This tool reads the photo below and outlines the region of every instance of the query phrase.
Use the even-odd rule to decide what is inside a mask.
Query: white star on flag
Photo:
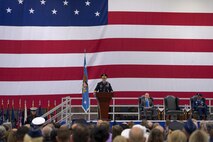
[[[76,9],[74,12],[75,15],[79,15],[79,12],[81,12]]]
[[[30,14],[34,14],[34,12],[35,10],[31,8],[32,9],[29,9]]]
[[[84,104],[86,104],[86,101],[84,101]]]
[[[41,5],[45,5],[46,1],[44,0],[39,1],[41,2]]]
[[[64,2],[63,0],[64,6],[66,5],[67,6],[69,2],[65,0]]]
[[[85,2],[86,6],[90,6],[91,1],[90,3],[90,1],[87,1]]]
[[[53,12],[51,13],[56,15],[57,13],[57,11],[58,10],[54,9],[51,11]]]
[[[100,12],[97,11],[95,14],[96,16],[100,16]]]
[[[6,8],[7,13],[11,13],[12,11],[12,9],[8,7],[7,10]]]
[[[18,0],[19,4],[23,4],[23,0]]]

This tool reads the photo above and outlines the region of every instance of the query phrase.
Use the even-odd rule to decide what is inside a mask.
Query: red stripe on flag
[[[160,65],[109,65],[105,66],[100,66],[88,67],[88,73],[89,79],[95,79],[100,77],[100,74],[104,72],[108,74],[110,78],[166,78],[213,78],[213,66],[180,66]],[[82,73],[84,68],[80,67],[63,67],[61,68],[0,68],[0,81],[40,81],[63,80],[82,80],[83,76]]]
[[[108,51],[164,51],[195,52],[213,52],[212,44],[213,46],[213,40],[186,39],[145,39],[139,38],[141,39],[129,38],[118,38],[116,39],[111,39],[89,40],[72,40],[64,41],[60,40],[56,41],[19,41],[11,40],[13,41],[7,40],[0,40],[0,53],[45,53],[83,53],[85,48],[87,51],[87,53],[99,52]]]
[[[184,13],[166,12],[109,12],[108,21],[109,24],[127,24],[146,25],[179,25],[198,26],[213,26],[213,20],[209,20],[212,19],[213,19],[213,13]]]

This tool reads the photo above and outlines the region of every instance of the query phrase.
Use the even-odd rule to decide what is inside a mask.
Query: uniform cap
[[[198,96],[201,96],[202,98],[202,94],[200,93],[195,94]]]
[[[32,124],[37,126],[41,125],[45,123],[45,119],[42,117],[37,117],[32,120]]]
[[[30,110],[32,111],[36,111],[37,109],[37,107],[31,107]]]
[[[107,78],[108,76],[108,75],[104,73],[105,74],[101,74],[101,78]]]
[[[126,129],[122,131],[121,136],[122,136],[128,139],[129,137],[129,133],[131,129]]]

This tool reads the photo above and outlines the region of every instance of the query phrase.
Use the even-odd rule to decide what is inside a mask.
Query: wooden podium
[[[98,119],[104,120],[108,120],[109,118],[109,113],[108,115],[109,111],[109,108],[110,102],[113,96],[113,93],[99,92],[98,93],[97,91],[96,96],[98,103],[99,110],[98,108],[99,112],[98,111],[99,115],[100,118]]]

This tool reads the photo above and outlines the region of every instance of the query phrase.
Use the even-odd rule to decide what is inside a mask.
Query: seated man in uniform
[[[95,93],[98,92],[113,92],[113,90],[110,83],[107,81],[106,81],[108,76],[106,75],[108,74],[103,74],[101,75],[102,81],[98,83],[94,91]]]
[[[193,107],[195,111],[198,111],[198,115],[199,115],[198,119],[202,120],[203,119],[203,115],[204,113],[206,119],[207,117],[207,106],[205,102],[205,100],[202,96],[202,94],[198,93],[197,96],[197,98],[194,102]]]

